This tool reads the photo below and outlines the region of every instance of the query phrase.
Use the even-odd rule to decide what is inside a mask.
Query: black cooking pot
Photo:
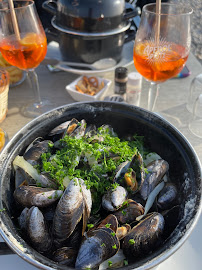
[[[126,39],[126,31],[129,30],[130,23],[120,29],[110,31],[101,33],[89,33],[74,31],[67,30],[59,27],[55,24],[55,20],[53,17],[52,23],[53,27],[58,31],[54,32],[49,29],[46,33],[48,38],[55,41],[59,43],[60,52],[63,60],[66,60],[75,62],[79,62],[92,63],[100,59],[105,58],[111,58],[116,59],[117,63],[121,60],[122,56],[122,52],[124,44],[130,40],[134,40],[135,32],[130,33],[130,37]]]
[[[125,0],[101,0],[103,1],[95,0],[48,0],[43,3],[43,8],[49,12],[56,17],[55,24],[59,27],[70,30],[84,32],[92,32],[96,33],[101,32],[106,32],[110,30],[124,27],[127,21],[131,18],[137,16],[137,9],[129,10],[125,9]]]
[[[67,105],[56,109],[35,119],[29,123],[16,134],[6,146],[3,151],[0,158],[0,209],[5,208],[6,211],[0,211],[0,232],[5,241],[10,247],[15,252],[25,260],[42,269],[73,269],[66,266],[62,266],[43,256],[30,247],[28,243],[23,240],[15,226],[13,217],[16,217],[16,210],[13,198],[14,186],[14,176],[12,163],[16,155],[22,155],[27,146],[37,137],[44,136],[57,125],[74,117],[80,120],[85,118],[88,124],[94,124],[97,126],[104,124],[110,124],[118,134],[121,137],[131,134],[136,134],[144,137],[144,145],[152,151],[156,152],[169,163],[169,172],[170,178],[176,183],[178,190],[179,208],[174,219],[172,216],[172,222],[168,223],[172,229],[167,231],[167,240],[156,249],[142,259],[128,265],[120,269],[135,269],[142,270],[150,269],[159,264],[175,252],[185,241],[191,233],[195,226],[199,218],[201,210],[201,179],[202,175],[200,163],[192,147],[182,134],[170,124],[156,115],[143,109],[126,104],[107,102],[87,102]]]
[[[58,42],[63,60],[78,62],[92,63],[100,59],[105,58],[112,57],[118,62],[121,60],[123,47],[124,43],[135,39],[136,29],[129,29],[131,25],[130,18],[140,15],[140,9],[134,7],[128,4],[126,5],[124,0],[109,1],[107,0],[100,1],[96,0],[84,0],[80,1],[76,0],[67,1],[61,0],[56,1],[54,0],[50,0],[43,3],[43,8],[54,15],[52,22],[53,29],[46,29],[46,33],[49,41],[53,40]]]

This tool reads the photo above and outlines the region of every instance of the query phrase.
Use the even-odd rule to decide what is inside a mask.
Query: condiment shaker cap
[[[115,70],[115,78],[122,79],[126,78],[128,75],[128,69],[124,67],[117,67]]]
[[[137,85],[141,83],[142,81],[142,75],[137,72],[132,72],[128,74],[128,84],[135,85]]]

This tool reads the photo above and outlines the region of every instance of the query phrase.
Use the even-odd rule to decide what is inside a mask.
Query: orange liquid
[[[188,57],[188,53],[186,49],[182,46],[175,44],[163,44],[157,48],[154,44],[146,42],[137,44],[134,48],[133,57],[135,67],[140,74],[145,78],[150,81],[157,82],[162,82],[178,74],[183,68],[186,62]]]
[[[46,54],[47,50],[47,43],[46,36],[44,35],[40,35],[33,33],[29,33],[24,36],[24,38],[21,34],[21,39],[20,41],[16,40],[15,34],[4,39],[0,42],[0,50],[4,58],[12,65],[24,70],[36,68],[41,62],[44,58]]]

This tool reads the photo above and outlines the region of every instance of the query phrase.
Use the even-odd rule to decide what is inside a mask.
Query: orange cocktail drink
[[[21,39],[17,40],[15,35],[8,36],[0,42],[0,49],[3,56],[11,65],[16,66],[21,69],[26,70],[36,68],[41,62],[44,58],[46,54],[47,50],[47,43],[46,36],[42,34],[31,33],[27,33],[23,38],[23,33]]]
[[[137,44],[134,48],[133,56],[134,64],[138,72],[146,79],[153,82],[163,82],[172,77],[178,74],[183,68],[186,62],[188,57],[188,53],[186,49],[182,46],[174,43],[164,44],[157,46],[153,43],[147,41],[145,42],[141,42]]]

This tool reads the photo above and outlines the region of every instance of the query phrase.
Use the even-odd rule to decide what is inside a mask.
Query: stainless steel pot
[[[103,124],[111,124],[120,137],[133,133],[144,136],[145,140],[145,146],[151,150],[156,152],[170,164],[170,175],[178,186],[180,206],[173,230],[169,232],[167,240],[157,249],[142,259],[130,264],[120,269],[131,269],[142,270],[150,269],[159,264],[175,252],[186,240],[193,230],[199,218],[201,211],[201,179],[202,175],[201,166],[197,156],[192,147],[183,135],[175,128],[165,120],[154,114],[143,109],[125,104],[108,102],[99,102],[76,103],[57,108],[31,121],[14,136],[6,146],[1,154],[0,163],[0,209],[4,208],[7,210],[0,212],[0,232],[5,241],[10,247],[15,252],[25,260],[39,268],[44,269],[72,269],[64,266],[61,266],[38,253],[25,242],[19,234],[12,218],[16,211],[13,200],[14,182],[12,163],[16,155],[22,154],[27,146],[37,137],[45,135],[55,126],[74,117],[80,120],[84,118],[88,124],[95,124],[99,126]]]

